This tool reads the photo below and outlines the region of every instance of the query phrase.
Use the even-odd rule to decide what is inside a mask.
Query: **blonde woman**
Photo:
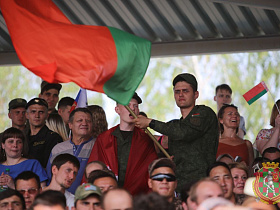
[[[46,126],[51,130],[57,133],[62,137],[63,141],[69,140],[68,139],[68,137],[66,127],[60,115],[55,113],[51,113],[48,118],[46,122]]]

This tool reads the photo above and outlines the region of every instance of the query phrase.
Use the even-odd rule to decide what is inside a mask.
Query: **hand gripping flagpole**
[[[145,131],[147,134],[154,142],[164,154],[167,158],[171,159],[171,157],[170,156],[162,146],[151,133],[146,127],[145,130]],[[137,118],[136,114],[131,110],[129,106],[125,105],[127,106],[125,106],[126,108],[135,119]]]

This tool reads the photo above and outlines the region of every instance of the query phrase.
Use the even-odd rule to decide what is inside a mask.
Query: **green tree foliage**
[[[245,53],[217,55],[210,55],[172,58],[152,59],[148,71],[139,89],[144,97],[144,104],[141,108],[147,113],[149,117],[165,121],[178,118],[180,114],[174,102],[172,87],[172,80],[178,73],[187,72],[194,74],[198,81],[198,87],[200,94],[197,104],[204,104],[209,106],[216,112],[216,105],[213,99],[216,86],[223,83],[230,85],[233,91],[233,103],[239,107],[239,111],[246,121],[247,135],[244,137],[254,142],[259,130],[263,128],[269,128],[269,120],[274,101],[274,96],[276,101],[280,96],[278,92],[279,86],[280,52],[262,52],[258,53]],[[267,94],[251,105],[249,106],[242,95],[256,85],[264,80],[270,90],[271,95]]]
[[[247,134],[245,137],[253,142],[259,130],[263,128],[269,128],[269,119],[274,100],[269,93],[265,95],[254,103],[249,106],[242,96],[246,92],[260,82],[264,80],[275,100],[280,99],[279,86],[280,52],[275,51],[273,52],[245,53],[180,57],[155,58],[151,59],[149,67],[145,76],[137,91],[143,100],[143,104],[140,105],[140,109],[148,114],[149,117],[163,121],[167,121],[180,118],[181,114],[175,103],[173,96],[172,81],[177,74],[184,72],[188,72],[194,74],[198,81],[198,88],[200,95],[196,104],[204,104],[209,106],[216,112],[216,105],[213,99],[215,92],[215,87],[220,84],[225,83],[229,84],[233,90],[233,103],[239,107],[239,111],[246,121]],[[39,95],[41,79],[22,67],[0,67],[0,92],[1,90],[0,104],[2,108],[0,112],[0,132],[11,125],[7,115],[8,102],[12,99],[18,97],[22,97],[28,100]],[[116,103],[103,94],[88,91],[88,104],[96,104],[102,106],[105,110],[110,128],[119,122],[117,114],[113,111]],[[67,96],[75,98],[79,90],[78,86],[72,83],[64,84],[60,94],[60,98]]]

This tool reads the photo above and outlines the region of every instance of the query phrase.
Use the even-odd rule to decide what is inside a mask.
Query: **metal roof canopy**
[[[178,56],[203,54],[226,53],[257,51],[280,50],[280,0],[168,0],[52,0],[68,18],[73,24],[112,26],[152,41],[152,57]],[[13,47],[5,22],[1,12],[0,19],[0,65],[11,65],[20,64],[19,60]]]

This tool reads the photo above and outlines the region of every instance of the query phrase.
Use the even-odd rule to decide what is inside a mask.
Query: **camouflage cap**
[[[135,99],[138,103],[139,104],[143,103],[142,102],[142,99],[140,98],[136,92],[135,92],[132,98],[133,99]]]
[[[27,103],[28,102],[24,99],[20,98],[15,98],[17,99],[14,99],[10,101],[8,107],[9,105],[9,111],[12,109],[19,108],[17,107],[21,107],[25,108]]]
[[[150,165],[148,167],[149,176],[152,176],[153,171],[158,168],[163,167],[167,167],[172,169],[175,174],[176,166],[175,164],[171,159],[167,158],[160,158],[158,159],[157,159],[150,163]]]
[[[38,98],[34,98],[32,99],[26,104],[26,108],[27,110],[29,106],[36,104],[43,106],[46,106],[44,107],[48,108],[48,104],[47,103],[44,99]]]
[[[90,183],[85,183],[87,184],[80,185],[75,192],[75,203],[78,200],[82,200],[86,198],[91,195],[96,195],[101,196],[102,194],[102,193],[99,187],[96,186]]]
[[[197,81],[194,75],[187,73],[183,73],[178,75],[174,78],[173,82],[173,86],[175,86],[177,82],[182,81],[184,81],[192,85],[194,89],[194,91],[197,91]]]
[[[61,84],[53,83],[49,83],[45,81],[42,81],[41,86],[41,94],[43,94],[43,92],[50,89],[54,89],[58,90],[59,93],[60,91],[62,87],[62,86]]]

